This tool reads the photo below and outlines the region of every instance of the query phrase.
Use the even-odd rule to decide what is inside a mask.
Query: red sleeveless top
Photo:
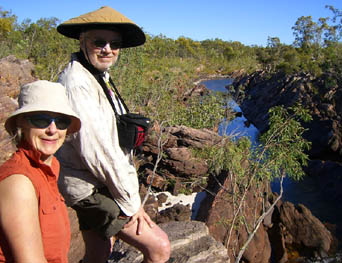
[[[50,167],[40,160],[40,153],[34,150],[26,143],[20,145],[18,151],[7,161],[0,167],[0,181],[13,174],[22,174],[28,177],[31,181],[35,189],[39,208],[39,218],[45,257],[49,263],[68,263],[68,252],[70,245],[70,228],[67,209],[65,205],[64,200],[58,190],[57,181],[60,167],[57,160],[54,156]],[[0,229],[0,262],[14,262],[13,256],[8,243],[1,228]],[[27,241],[29,246],[30,240]]]

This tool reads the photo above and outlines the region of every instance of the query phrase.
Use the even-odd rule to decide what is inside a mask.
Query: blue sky
[[[3,10],[10,11],[18,17],[19,22],[29,17],[34,23],[40,18],[56,17],[62,21],[95,10],[102,6],[107,5],[122,13],[142,27],[144,31],[152,35],[163,35],[170,38],[176,39],[181,36],[185,36],[197,41],[219,38],[226,41],[238,41],[246,45],[266,45],[268,37],[279,37],[281,42],[287,44],[293,44],[293,32],[291,28],[300,16],[312,16],[315,22],[320,17],[332,16],[332,12],[324,7],[329,4],[342,11],[342,0],[216,0],[116,0],[34,0],[1,0],[0,5]]]

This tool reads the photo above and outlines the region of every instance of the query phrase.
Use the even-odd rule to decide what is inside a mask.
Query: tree
[[[337,24],[330,27],[327,33],[326,38],[331,40],[331,39],[336,42],[340,40],[342,37],[342,10],[337,9],[330,5],[327,5],[326,8],[327,8],[333,12],[334,16],[332,19],[332,22]]]
[[[298,18],[295,24],[296,25],[291,28],[295,31],[293,33],[295,37],[294,45],[298,47],[304,48],[308,48],[312,46],[313,45],[321,46],[322,42],[322,35],[324,31],[324,30],[328,28],[327,22],[328,18],[319,18],[319,19],[318,23],[312,21],[312,17],[310,16],[300,16],[302,17]]]
[[[8,34],[12,31],[17,18],[16,16],[11,14],[11,12],[7,11],[3,11],[1,7],[0,8],[0,40],[6,38]]]

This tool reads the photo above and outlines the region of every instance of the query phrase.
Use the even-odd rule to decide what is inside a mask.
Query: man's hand
[[[152,220],[150,218],[148,214],[144,211],[143,207],[140,207],[140,208],[137,213],[132,216],[130,220],[124,227],[125,228],[127,228],[131,226],[136,223],[137,223],[137,235],[140,235],[142,232],[146,222],[150,228],[153,228],[154,224]]]

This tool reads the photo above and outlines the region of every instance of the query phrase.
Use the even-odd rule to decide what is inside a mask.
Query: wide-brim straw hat
[[[62,84],[48,81],[46,80],[39,80],[34,82],[26,84],[21,87],[20,92],[18,99],[19,104],[19,108],[8,117],[5,123],[5,128],[9,134],[14,135],[17,129],[16,118],[21,114],[40,111],[44,111],[63,114],[69,116],[72,121],[70,125],[67,130],[67,134],[71,134],[80,130],[81,124],[80,120],[76,113],[72,110],[69,104],[68,99],[65,92],[65,88]]]
[[[70,38],[79,39],[81,32],[86,31],[92,29],[102,29],[113,30],[117,31],[121,34],[122,38],[122,48],[135,47],[144,44],[147,38],[141,28],[132,21],[117,11],[108,6],[104,6],[99,9],[68,20],[57,26],[57,31],[63,35]]]

